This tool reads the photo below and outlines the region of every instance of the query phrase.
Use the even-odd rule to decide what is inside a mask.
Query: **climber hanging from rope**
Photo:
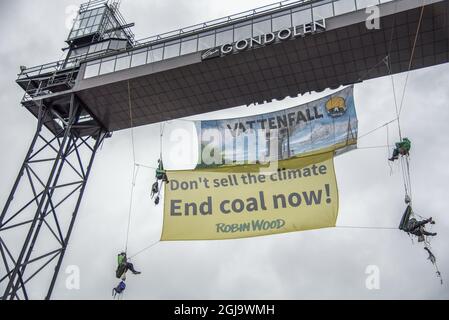
[[[404,231],[410,234],[417,236],[419,242],[424,242],[426,236],[436,236],[438,233],[432,233],[425,230],[425,225],[430,223],[431,224],[435,224],[432,218],[427,219],[419,221],[413,217],[413,211],[411,205],[408,205],[402,217],[399,227],[399,229]]]
[[[117,265],[116,276],[119,279],[126,280],[126,274],[128,270],[132,272],[135,275],[141,274],[141,272],[137,271],[134,269],[134,265],[128,261],[127,256],[125,252],[121,252],[118,256],[117,259],[118,267]]]
[[[403,138],[401,142],[397,142],[396,145],[395,149],[394,149],[392,157],[388,160],[393,161],[394,161],[399,159],[399,155],[406,156],[408,156],[411,148],[411,141],[407,138]]]
[[[119,296],[123,293],[126,288],[126,285],[124,281],[122,280],[118,285],[117,287],[113,288],[112,293],[114,300],[118,294]]]
[[[155,204],[158,205],[160,201],[160,195],[163,185],[163,183],[168,183],[168,179],[163,164],[162,159],[158,159],[158,167],[156,170],[156,182],[153,184],[151,192],[151,197],[153,200],[154,196],[156,196],[155,200]]]

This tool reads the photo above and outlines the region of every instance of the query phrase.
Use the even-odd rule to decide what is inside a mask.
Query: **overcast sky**
[[[406,234],[396,230],[348,229],[338,228],[241,240],[206,242],[161,243],[132,260],[143,273],[139,276],[128,275],[125,299],[382,299],[449,299],[449,218],[446,198],[449,192],[448,149],[449,121],[449,64],[411,72],[402,119],[403,134],[412,140],[411,172],[415,210],[424,216],[433,216],[437,223],[433,230],[439,234],[431,244],[446,283],[441,286],[422,246],[412,242]],[[53,297],[57,299],[111,299],[111,288],[116,285],[115,272],[116,254],[123,248],[126,236],[132,163],[130,131],[122,131],[107,140],[97,157]],[[61,49],[69,31],[65,26],[72,5],[78,6],[82,1],[68,0],[14,1],[0,0],[0,28],[2,35],[0,46],[0,102],[3,122],[0,128],[0,202],[3,207],[28,147],[36,124],[35,118],[19,105],[24,92],[14,83],[20,65],[33,66],[61,59]],[[387,158],[387,149],[360,149],[338,157],[335,162],[340,195],[338,226],[380,227],[397,227],[404,209],[402,178],[398,163],[394,164],[391,174]],[[123,0],[121,9],[126,20],[136,22],[135,34],[141,38],[271,3],[267,0],[225,1],[195,0]],[[148,196],[155,172],[141,169],[137,178],[135,196],[135,209],[132,216],[129,252],[137,252],[159,239],[162,226],[162,206],[155,207]],[[396,117],[390,78],[381,78],[355,85],[355,98],[359,121],[359,133],[363,134]],[[137,162],[154,167],[159,155],[159,124],[136,129]],[[225,118],[270,111],[292,106],[321,97],[330,92],[325,92],[255,107],[240,107],[194,118],[199,119]],[[64,270],[71,265],[79,266],[81,273],[81,290],[66,290]],[[380,269],[380,290],[368,290],[365,285],[366,268],[372,264]],[[387,144],[387,131],[383,129],[359,141],[359,147],[381,146]],[[398,92],[404,84],[404,75],[395,75]],[[397,137],[397,126],[390,125],[390,143]],[[167,126],[167,133],[177,126],[176,122]],[[37,279],[33,292],[44,283]]]

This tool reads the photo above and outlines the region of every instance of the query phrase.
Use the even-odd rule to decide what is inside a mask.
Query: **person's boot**
[[[396,148],[393,152],[392,157],[388,160],[390,161],[394,161],[399,159],[399,153],[397,149]]]
[[[132,272],[134,275],[138,275],[142,273],[139,271],[134,271]]]
[[[391,161],[394,162],[394,161],[399,159],[399,156],[393,156],[387,160]]]

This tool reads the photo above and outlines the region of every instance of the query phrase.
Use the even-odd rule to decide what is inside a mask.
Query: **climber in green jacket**
[[[394,161],[398,159],[400,154],[401,155],[404,156],[408,156],[411,148],[411,141],[407,138],[402,138],[404,139],[400,142],[396,143],[396,148],[394,149],[392,157],[388,160],[393,161]]]
[[[125,252],[123,252],[118,255],[117,260],[118,265],[117,268],[116,273],[116,277],[120,279],[121,278],[125,275],[128,270],[132,272],[132,273],[136,275],[142,273],[134,269],[134,265],[132,263],[128,262],[127,256]]]
[[[168,184],[168,180],[166,172],[164,168],[162,160],[160,160],[162,159],[158,160],[158,167],[156,170],[156,181],[153,185],[151,189],[151,198],[155,198],[155,204],[158,205],[160,201],[160,193],[164,182]]]
[[[168,182],[168,181],[165,169],[164,168],[162,160],[160,160],[162,159],[158,160],[158,168],[156,170],[156,179],[158,180],[162,180],[164,182]]]

